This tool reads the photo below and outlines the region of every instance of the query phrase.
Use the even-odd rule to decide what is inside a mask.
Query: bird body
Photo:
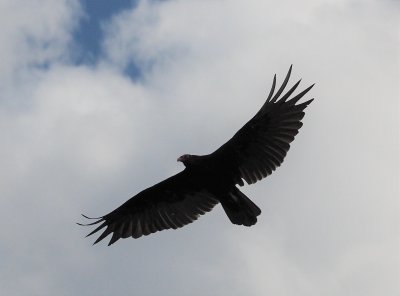
[[[121,238],[131,237],[136,238],[166,229],[177,229],[196,220],[200,216],[212,210],[214,206],[220,203],[228,217],[233,224],[248,226],[254,225],[262,211],[249,198],[238,189],[237,185],[243,186],[245,182],[252,184],[268,176],[282,163],[291,143],[302,125],[301,120],[304,116],[304,109],[311,103],[312,99],[300,104],[295,104],[312,88],[313,84],[292,98],[288,99],[300,83],[300,80],[282,96],[281,95],[287,84],[291,73],[291,66],[282,85],[275,94],[276,76],[274,78],[271,90],[265,103],[252,119],[247,122],[232,138],[211,154],[201,156],[185,154],[177,159],[185,165],[184,170],[172,176],[157,184],[142,191],[108,214],[99,218],[95,222],[81,225],[92,225],[102,223],[87,236],[92,235],[100,230],[106,228],[94,243],[98,242],[113,233],[109,246]]]

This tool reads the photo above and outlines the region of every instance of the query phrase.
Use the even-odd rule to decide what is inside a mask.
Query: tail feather
[[[257,216],[261,214],[260,208],[254,203],[245,195],[239,189],[235,188],[236,190],[230,193],[225,197],[221,199],[221,204],[231,222],[238,225],[250,226],[254,225],[257,221]]]

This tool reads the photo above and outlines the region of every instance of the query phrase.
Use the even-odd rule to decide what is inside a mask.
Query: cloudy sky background
[[[400,295],[399,212],[399,80],[399,2],[392,0],[340,0],[272,1],[206,0],[146,1],[0,0],[0,133],[2,138],[0,152],[0,222],[2,226],[0,250],[0,290],[3,295],[276,295]],[[137,240],[125,239],[110,247],[100,244],[92,247],[93,238],[83,239],[90,229],[78,227],[75,222],[82,221],[80,213],[97,216],[107,213],[136,193],[182,169],[175,159],[183,153],[204,154],[211,152],[234,134],[262,105],[275,72],[281,82],[291,62],[294,64],[292,83],[301,78],[303,88],[315,82],[315,86],[308,96],[316,98],[307,110],[304,125],[281,168],[262,182],[242,188],[263,210],[258,223],[250,228],[232,226],[220,206],[194,223],[178,231],[165,231]]]

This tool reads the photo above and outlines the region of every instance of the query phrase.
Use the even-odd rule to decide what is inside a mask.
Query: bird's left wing
[[[290,99],[290,97],[301,81],[299,81],[283,95],[282,94],[288,82],[292,68],[291,66],[283,83],[275,94],[276,76],[274,76],[273,84],[269,95],[265,103],[255,116],[242,127],[231,139],[209,156],[216,165],[230,175],[233,180],[236,184],[243,185],[243,179],[249,184],[254,183],[271,174],[283,161],[292,141],[302,125],[301,121],[304,115],[304,109],[311,103],[312,99],[299,104],[296,103],[312,88],[312,85]]]
[[[200,184],[196,184],[196,180],[187,169],[141,192],[110,213],[89,224],[79,224],[82,225],[93,225],[102,223],[87,236],[89,236],[103,229],[103,233],[98,237],[94,244],[96,244],[107,236],[112,233],[112,237],[108,245],[112,244],[121,238],[126,238],[131,237],[136,238],[166,229],[176,229],[193,222],[201,215],[212,210],[212,209],[219,201],[210,193],[205,190]]]

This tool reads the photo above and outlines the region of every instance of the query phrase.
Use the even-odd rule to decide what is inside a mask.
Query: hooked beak
[[[178,157],[177,161],[179,162],[183,162],[183,156],[179,156],[181,157]]]

